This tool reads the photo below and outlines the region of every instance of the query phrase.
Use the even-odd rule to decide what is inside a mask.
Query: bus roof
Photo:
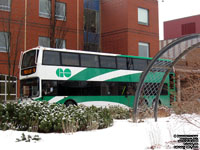
[[[133,58],[146,59],[150,60],[153,58],[149,57],[145,57],[137,56],[128,55],[116,54],[111,53],[95,52],[90,51],[76,50],[67,49],[63,48],[64,49],[56,48],[51,48],[39,46],[34,48],[33,48],[26,51],[24,52],[26,52],[36,49],[49,50],[53,50],[61,52],[69,52],[74,53],[89,54],[97,55],[112,56],[116,56],[120,57]],[[166,59],[159,59],[161,60],[170,61],[172,60]]]

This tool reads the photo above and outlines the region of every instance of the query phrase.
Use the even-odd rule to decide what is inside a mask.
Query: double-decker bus
[[[60,49],[40,47],[37,47],[26,51],[22,54],[20,62],[20,95],[22,100],[29,99],[37,101],[47,101],[50,103],[61,103],[67,106],[71,104],[76,105],[82,103],[86,105],[124,105],[129,107],[133,107],[136,88],[142,72],[151,60],[151,58],[140,57],[115,54],[92,52],[76,50]],[[173,75],[169,75],[166,79],[162,90],[159,102],[164,105],[170,106],[170,92],[174,90],[174,86],[170,81]],[[156,95],[152,95],[151,97],[145,100],[148,105],[151,106]],[[154,76],[158,75],[163,72],[155,72]],[[158,84],[157,82],[152,84]]]

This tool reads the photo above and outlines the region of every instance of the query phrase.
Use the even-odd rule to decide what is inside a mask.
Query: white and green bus
[[[20,95],[23,100],[28,99],[39,101],[47,101],[50,103],[61,103],[67,106],[71,104],[77,105],[81,103],[87,105],[124,105],[129,107],[133,107],[134,96],[137,84],[138,83],[142,72],[151,60],[151,58],[138,57],[115,54],[92,52],[76,50],[60,49],[40,47],[37,47],[30,50],[25,51],[21,57],[20,68]],[[171,75],[169,75],[166,80],[160,98],[160,103],[167,106],[170,106],[170,92],[174,90],[174,85],[170,85]],[[155,97],[153,94],[152,97],[145,100],[150,107]],[[153,76],[158,75],[163,72],[156,72]],[[155,85],[159,83],[151,83]]]

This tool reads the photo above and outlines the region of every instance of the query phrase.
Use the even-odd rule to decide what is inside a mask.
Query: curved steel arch
[[[149,91],[143,91],[149,88],[152,92],[154,88],[155,97],[154,116],[156,122],[157,120],[157,111],[159,98],[164,84],[164,82],[167,76],[173,68],[173,67],[178,61],[179,60],[189,52],[194,49],[200,46],[200,42],[195,43],[191,46],[187,47],[184,51],[182,51],[175,56],[173,60],[167,63],[166,64],[159,60],[165,55],[165,54],[171,52],[172,48],[179,44],[188,40],[195,39],[199,39],[199,41],[200,41],[200,34],[195,34],[187,36],[178,39],[170,43],[165,47],[158,52],[153,58],[145,70],[142,74],[140,78],[140,80],[138,84],[134,101],[134,103],[133,110],[134,108],[133,115],[133,119],[135,123],[137,119],[138,102],[143,98],[144,92],[145,92],[150,95],[153,94]],[[145,80],[150,80],[146,78],[148,77],[148,75],[149,73],[149,75],[157,71],[164,72],[162,73],[158,86],[156,83],[157,87],[152,87],[155,85],[148,85],[148,83],[144,84],[145,82]]]

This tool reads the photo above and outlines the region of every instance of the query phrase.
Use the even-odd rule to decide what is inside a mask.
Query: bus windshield
[[[37,56],[36,52],[38,51],[35,50],[31,50],[33,51],[30,51],[24,54],[23,57],[21,69],[29,68],[32,67],[36,66],[36,62],[35,59],[37,59],[36,54]]]
[[[21,80],[20,89],[21,97],[38,97],[39,95],[39,78],[33,78],[29,79]]]

